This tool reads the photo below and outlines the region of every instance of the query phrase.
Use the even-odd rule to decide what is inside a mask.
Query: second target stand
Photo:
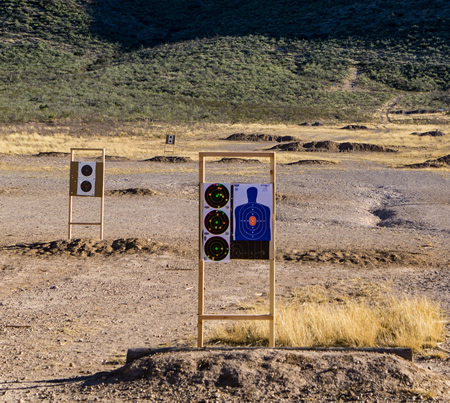
[[[200,185],[199,190],[200,218],[199,295],[198,318],[198,346],[203,347],[203,320],[270,320],[269,346],[275,346],[275,216],[275,188],[276,166],[275,153],[259,152],[248,153],[236,152],[204,152],[199,154],[200,168]],[[204,313],[204,271],[205,263],[210,262],[226,263],[233,259],[247,259],[268,260],[270,264],[270,313],[261,315],[209,314]],[[210,157],[221,157],[261,157],[270,159],[270,183],[257,184],[205,182],[205,158]]]
[[[100,239],[103,239],[104,181],[105,153],[105,148],[71,148],[70,160],[69,213],[68,238],[72,239],[72,225],[87,226],[99,226],[100,230]],[[94,222],[86,222],[85,220],[76,222],[73,221],[73,197],[90,197],[100,199],[100,217],[98,221]],[[89,152],[101,152],[101,162],[89,161],[74,161],[75,151],[84,153]],[[90,212],[90,210],[84,212],[85,214]]]

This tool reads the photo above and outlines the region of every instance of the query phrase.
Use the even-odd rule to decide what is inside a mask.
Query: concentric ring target
[[[87,177],[93,174],[93,169],[91,165],[85,165],[81,167],[81,171],[82,175]]]
[[[260,240],[267,239],[267,235],[270,230],[270,225],[269,218],[262,207],[257,204],[250,203],[248,206],[243,206],[239,214],[239,217],[236,217],[236,222],[237,230],[240,235],[239,239],[250,240]]]
[[[80,187],[83,192],[87,192],[91,191],[92,187],[92,183],[89,181],[83,181],[80,185]]]
[[[221,208],[225,206],[228,202],[230,196],[229,191],[226,187],[219,183],[209,185],[205,193],[205,200],[208,205],[213,208]]]
[[[220,210],[213,210],[208,213],[205,217],[204,221],[205,229],[210,233],[215,235],[222,234],[228,229],[230,224],[229,219],[226,213]]]
[[[223,260],[228,256],[229,250],[229,244],[224,238],[215,236],[208,239],[204,245],[204,253],[207,258],[213,261],[219,261]]]

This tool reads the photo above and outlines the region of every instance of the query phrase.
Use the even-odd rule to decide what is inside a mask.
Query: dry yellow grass
[[[415,136],[410,133],[417,132],[424,132],[438,129],[444,132],[448,131],[448,124],[397,124],[389,123],[382,126],[367,124],[368,130],[342,130],[344,123],[337,126],[316,126],[246,124],[218,124],[196,123],[174,124],[137,122],[133,124],[119,124],[102,128],[101,123],[94,127],[89,126],[73,129],[67,126],[52,126],[34,125],[6,126],[0,127],[0,152],[4,154],[17,155],[29,155],[41,152],[69,152],[71,147],[90,148],[106,148],[107,155],[127,157],[131,159],[143,159],[164,154],[166,134],[177,134],[175,155],[189,157],[196,160],[200,151],[222,151],[232,148],[244,151],[263,150],[268,147],[266,143],[250,142],[229,143],[222,140],[234,133],[261,134],[293,136],[302,142],[330,140],[340,142],[351,142],[370,143],[397,149],[399,153],[345,153],[277,152],[277,160],[280,164],[304,159],[325,159],[337,162],[366,160],[392,166],[421,162],[450,154],[450,133],[443,137]]]
[[[331,303],[305,302],[297,299],[286,303],[278,303],[276,317],[276,338],[278,346],[317,347],[343,346],[360,347],[392,347],[399,346],[412,348],[417,351],[423,348],[435,346],[437,342],[442,341],[445,320],[439,305],[425,298],[401,298],[390,297],[373,304],[363,301],[347,301],[343,303]],[[268,323],[261,321],[243,321],[228,325],[221,324],[211,329],[208,335],[210,342],[238,345],[266,345],[268,341]],[[254,313],[264,311],[255,308]]]

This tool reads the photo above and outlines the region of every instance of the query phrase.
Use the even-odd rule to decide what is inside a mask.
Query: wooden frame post
[[[275,317],[276,313],[275,300],[275,228],[276,206],[276,152],[199,152],[199,245],[198,290],[198,347],[203,347],[204,342],[203,327],[205,320],[269,320],[269,347],[275,347],[276,339],[275,333],[276,325]],[[270,244],[269,257],[270,267],[269,280],[270,284],[269,297],[269,314],[263,314],[253,315],[245,314],[206,314],[204,306],[204,274],[205,264],[202,251],[203,247],[203,234],[202,225],[203,213],[202,209],[203,203],[203,196],[202,192],[205,181],[205,159],[208,157],[231,157],[270,158],[270,180],[273,186],[272,231],[272,240]]]
[[[198,347],[203,347],[203,327],[204,305],[204,263],[202,251],[203,247],[202,240],[203,240],[202,219],[203,212],[202,209],[203,202],[202,185],[205,180],[205,160],[202,155],[199,158],[199,224],[199,259],[198,276],[199,274],[198,283]]]
[[[69,185],[69,208],[68,231],[68,239],[70,240],[72,237],[72,225],[90,225],[99,226],[100,235],[100,239],[103,240],[104,230],[103,226],[104,216],[104,191],[105,159],[105,148],[71,148],[70,163],[71,171],[72,169],[72,163],[75,162],[74,157],[75,151],[93,151],[102,153],[102,166],[100,178],[96,177],[96,181],[101,181],[101,191],[99,191],[100,195],[96,197],[100,197],[100,218],[99,222],[72,222],[73,210],[73,197],[76,197],[73,193],[72,184]]]

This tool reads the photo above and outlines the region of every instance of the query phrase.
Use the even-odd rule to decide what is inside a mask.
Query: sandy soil
[[[198,226],[198,174],[196,161],[178,164],[152,161],[108,161],[106,166],[105,239],[100,243],[97,228],[74,228],[74,241],[67,241],[68,205],[68,156],[9,156],[3,155],[0,178],[0,401],[8,401],[215,401],[363,400],[368,401],[448,400],[450,384],[449,334],[439,348],[416,355],[412,363],[395,356],[352,352],[306,352],[262,349],[252,350],[179,350],[159,353],[124,366],[127,350],[136,347],[158,348],[196,346]],[[447,313],[450,308],[450,203],[449,171],[440,170],[395,169],[361,161],[338,164],[281,165],[277,166],[277,296],[281,298],[309,285],[322,285],[335,292],[351,294],[357,288],[372,288],[399,295],[425,295],[440,302]],[[266,262],[238,262],[206,266],[206,312],[229,312],[268,294],[268,268]],[[211,181],[268,182],[265,163],[208,164]],[[75,214],[97,216],[98,207],[93,200],[76,200]]]

